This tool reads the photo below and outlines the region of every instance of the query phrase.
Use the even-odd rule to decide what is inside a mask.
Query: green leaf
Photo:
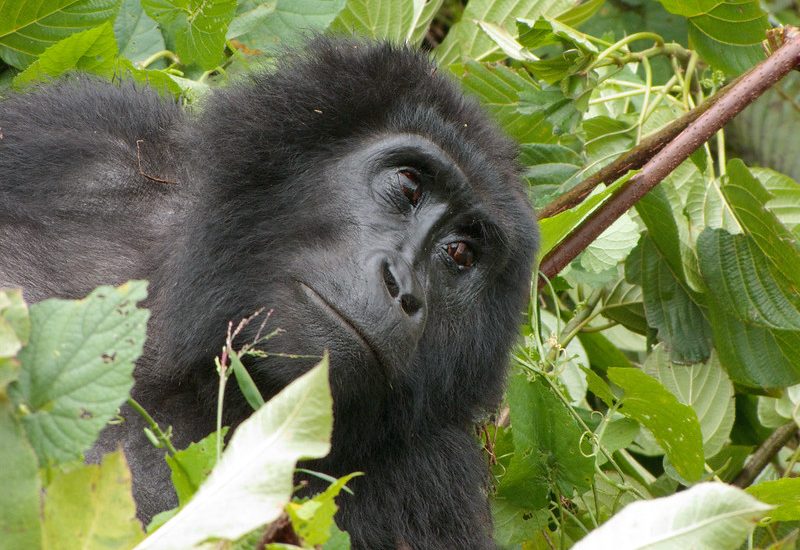
[[[184,65],[198,64],[204,70],[213,69],[221,62],[227,29],[236,11],[236,0],[140,0],[145,12],[157,22],[165,34],[168,48],[175,50]]]
[[[468,3],[462,15],[461,20],[452,26],[444,40],[435,51],[436,58],[441,65],[449,65],[463,59],[478,60],[490,60],[499,50],[497,44],[487,35],[480,30],[477,21],[483,21],[500,25],[509,32],[513,31],[516,18],[535,19],[543,15],[555,16],[573,5],[567,0],[473,0]]]
[[[120,55],[134,62],[141,62],[157,52],[165,49],[165,42],[156,22],[144,13],[140,0],[123,0],[122,8],[114,23],[114,32],[117,42]]]
[[[280,48],[297,44],[312,31],[320,32],[328,28],[345,6],[345,0],[245,0],[237,4],[236,15],[228,30],[227,39],[235,38],[251,49],[262,51],[274,56]]]
[[[551,217],[540,220],[540,240],[539,259],[543,258],[549,252],[562,240],[567,236],[585,219],[622,185],[630,178],[632,173],[621,178],[606,188],[591,195],[577,206]]]
[[[641,284],[643,292],[645,313],[649,325],[657,330],[659,340],[665,343],[670,352],[670,360],[679,363],[695,363],[705,361],[709,356],[711,349],[711,329],[703,311],[683,283],[670,268],[669,264],[656,246],[649,234],[644,233],[636,249],[629,256],[626,263],[626,278],[631,282],[637,282]]]
[[[44,502],[44,547],[62,550],[79,550],[89,548],[131,548],[144,537],[141,525],[136,518],[135,507],[131,491],[131,475],[122,452],[118,451],[104,456],[101,465],[81,465],[66,473],[59,472],[47,487]]]
[[[613,344],[601,332],[579,332],[578,337],[592,365],[599,370],[604,371],[611,367],[633,367],[633,365],[621,350]]]
[[[768,514],[772,521],[796,521],[800,520],[800,478],[785,478],[781,479],[759,483],[746,489],[747,493],[765,503],[776,506],[777,507]]]
[[[751,172],[762,184],[772,197],[765,205],[768,210],[774,214],[779,221],[797,237],[800,238],[800,184],[788,176],[767,168],[752,168]]]
[[[332,529],[335,525],[334,516],[338,508],[334,499],[351,479],[362,474],[358,473],[352,473],[338,479],[328,487],[325,491],[302,503],[291,502],[287,505],[286,510],[291,520],[292,526],[295,531],[307,545],[321,545],[330,539]]]
[[[700,548],[707,550],[726,550],[739,547],[756,525],[759,519],[768,514],[770,507],[758,501],[740,489],[720,483],[702,483],[674,495],[649,501],[638,501],[627,506],[610,520],[573,546],[573,550],[596,550],[619,547],[623,540],[627,549],[655,549]]]
[[[264,404],[264,400],[254,381],[247,370],[244,366],[235,350],[229,350],[229,355],[232,367],[238,386],[246,400],[253,410],[257,410]]]
[[[540,530],[546,526],[549,520],[549,515],[547,510],[534,511],[514,504],[503,498],[494,497],[490,501],[493,523],[495,541],[503,548],[509,548],[524,542],[529,542],[535,538]]]
[[[600,273],[614,267],[625,259],[638,242],[640,233],[639,226],[625,213],[620,217],[588,246],[584,250],[580,256],[580,262],[582,267],[591,272]]]
[[[664,450],[677,471],[682,477],[690,481],[696,481],[702,476],[704,469],[703,438],[697,415],[692,408],[679,402],[676,397],[654,378],[637,369],[623,368],[610,368],[607,372],[610,380],[624,391],[618,411],[638,422],[649,430]]]
[[[526,91],[538,91],[538,87],[528,74],[501,65],[491,66],[468,60],[467,64],[450,67],[467,93],[476,96],[502,128],[512,137],[522,144],[531,143],[555,143],[556,137],[553,133],[553,125],[548,120],[544,111],[528,114],[519,111],[520,94]]]
[[[693,408],[697,415],[703,437],[703,450],[706,458],[714,456],[727,444],[735,416],[734,395],[734,388],[721,366],[715,354],[712,354],[707,363],[688,365],[676,365],[671,362],[662,345],[655,347],[643,365],[644,371],[661,382],[680,402]]]
[[[75,33],[99,26],[105,22],[113,20],[119,8],[121,0],[41,0],[39,1],[11,1],[0,3],[0,59],[20,70],[24,69],[34,61],[38,55],[54,44]]]
[[[21,290],[0,290],[0,358],[10,358],[15,357],[17,353],[28,340],[30,333],[30,320],[27,306],[23,299]],[[5,386],[4,380],[0,376],[0,389]]]
[[[541,377],[529,382],[525,375],[516,375],[511,378],[507,395],[511,412],[514,453],[507,472],[500,482],[497,494],[511,503],[536,509],[546,506],[548,493],[557,488],[560,493],[568,497],[576,490],[580,492],[589,488],[594,469],[594,459],[581,451],[580,446],[582,431],[568,409],[549,388]]]
[[[800,288],[800,249],[797,243],[797,239],[776,217],[766,206],[773,197],[739,159],[729,161],[727,169],[728,179],[722,187],[723,193],[733,210],[736,217],[758,247],[774,265],[796,288]]]
[[[545,17],[541,17],[535,20],[517,19],[518,39],[520,44],[530,49],[534,49],[540,46],[559,41],[563,44],[565,49],[575,48],[590,53],[599,53],[598,48],[587,35],[556,19]]]
[[[661,0],[661,4],[670,12],[687,17],[689,25],[689,42],[691,47],[699,52],[702,57],[712,65],[729,73],[737,74],[746,70],[764,58],[760,43],[766,37],[765,32],[770,26],[766,15],[757,0],[701,0],[686,2],[675,0]]]
[[[603,303],[601,312],[603,316],[617,322],[632,331],[641,334],[646,334],[648,330],[647,320],[645,316],[641,286],[633,285],[622,279],[616,282]]]
[[[27,440],[22,428],[13,416],[9,403],[4,399],[0,388],[0,466],[0,538],[0,547],[10,550],[19,549],[36,549],[41,547],[40,498],[41,485],[37,465],[36,455]]]
[[[116,413],[119,406],[127,397],[133,384],[132,374],[134,362],[141,355],[149,311],[136,308],[135,303],[146,298],[146,281],[132,281],[118,287],[99,287],[83,300],[49,299],[31,306],[31,341],[19,354],[22,367],[18,381],[9,386],[9,393],[18,409],[25,411],[22,421],[29,439],[37,454],[41,465],[57,464],[80,458],[82,453],[91,446],[104,426]]]
[[[21,88],[34,82],[51,79],[73,70],[96,74],[109,78],[114,72],[117,53],[117,46],[112,27],[110,22],[98,27],[74,34],[49,47],[40,55],[38,59],[15,77],[13,83],[14,87]]]
[[[198,442],[191,444],[184,449],[179,451],[172,456],[166,454],[165,459],[171,470],[171,479],[178,497],[179,505],[183,506],[188,502],[208,476],[216,463],[216,454],[219,432],[215,431]],[[229,428],[222,427],[222,437],[224,438]]]
[[[348,0],[345,7],[330,27],[333,31],[360,35],[375,39],[387,40],[396,43],[405,43],[418,45],[422,42],[430,24],[444,0]]]
[[[701,270],[707,285],[715,294],[714,300],[728,313],[733,315],[744,323],[782,330],[800,330],[800,298],[795,287],[777,270],[771,267],[771,262],[758,248],[750,237],[743,235],[732,235],[723,230],[705,229],[698,239],[697,247]]]
[[[329,452],[332,427],[332,403],[328,382],[328,360],[326,356],[321,363],[294,381],[236,429],[219,463],[188,504],[143,542],[137,549],[189,548],[211,537],[230,540],[236,540],[257,527],[274,521],[283,511],[291,496],[293,488],[293,473],[297,460],[322,457]]]
[[[604,4],[606,0],[586,0],[568,9],[556,17],[558,21],[566,25],[576,28],[582,23],[588,21]]]

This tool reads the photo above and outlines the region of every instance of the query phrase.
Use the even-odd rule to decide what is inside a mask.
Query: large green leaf
[[[566,407],[549,388],[541,377],[530,382],[525,375],[517,375],[511,378],[508,392],[514,447],[514,453],[507,471],[501,480],[498,490],[499,496],[516,505],[536,509],[546,505],[549,492],[557,488],[561,494],[570,497],[574,490],[583,491],[589,488],[594,469],[594,459],[580,450],[582,431]]]
[[[768,514],[770,507],[737,488],[720,483],[703,483],[674,495],[650,501],[641,501],[630,504],[614,517],[572,547],[576,550],[602,550],[620,547],[622,540],[627,550],[645,549],[654,550],[666,550],[684,548],[701,548],[705,550],[729,550],[740,546],[762,517]]]
[[[219,432],[215,431],[199,441],[193,443],[171,456],[167,455],[165,459],[171,470],[171,479],[177,495],[180,507],[188,502],[208,476],[216,463]],[[222,437],[224,438],[228,428],[223,426]]]
[[[165,42],[156,22],[144,13],[140,0],[123,0],[122,8],[114,23],[114,33],[116,37],[120,55],[134,62],[141,62],[153,54],[165,49]]]
[[[795,237],[766,206],[773,197],[739,159],[730,160],[727,168],[728,178],[722,188],[725,197],[732,208],[736,217],[761,251],[773,264],[796,288],[800,288],[800,248]]]
[[[692,481],[700,479],[704,470],[703,437],[697,415],[693,408],[683,404],[658,381],[654,378],[637,369],[625,368],[610,368],[607,372],[609,379],[624,391],[618,411],[649,429],[679,474],[685,479]]]
[[[749,487],[746,492],[763,502],[777,507],[768,514],[773,521],[796,521],[800,520],[800,478],[786,478],[777,480],[767,481]]]
[[[735,415],[734,404],[734,388],[715,355],[713,353],[707,363],[688,365],[676,365],[670,362],[668,355],[660,344],[649,355],[643,366],[645,372],[660,381],[680,402],[693,408],[697,415],[703,437],[704,454],[707,459],[718,453],[728,441]]]
[[[644,233],[636,249],[631,253],[626,262],[626,278],[631,282],[638,283],[642,286],[645,313],[649,326],[657,329],[659,340],[665,343],[670,353],[670,360],[679,363],[695,363],[705,361],[709,356],[711,348],[711,330],[704,312],[684,283],[675,273],[650,236]]]
[[[698,51],[705,60],[715,67],[730,73],[737,74],[746,70],[764,58],[760,43],[765,37],[765,32],[770,26],[766,15],[757,0],[701,0],[686,2],[675,0],[661,0],[662,5],[669,11],[688,18],[689,28],[688,32],[690,46]]]
[[[130,548],[145,536],[140,523],[136,518],[134,501],[131,492],[131,475],[122,452],[118,451],[104,456],[101,464],[82,465],[66,473],[58,472],[46,489],[43,527],[45,548],[64,550],[81,550],[89,548]]]
[[[19,69],[24,69],[36,59],[44,50],[72,34],[95,27],[114,18],[119,8],[121,0],[26,0],[0,2],[0,59]]]
[[[110,21],[98,27],[74,34],[51,46],[42,53],[37,60],[16,76],[13,82],[14,86],[19,88],[35,82],[54,78],[70,71],[75,70],[110,77],[114,72],[116,65],[117,45]]]
[[[406,43],[417,45],[421,43],[433,18],[444,0],[348,0],[345,8],[331,25],[331,29],[338,32],[351,33],[377,39],[388,40],[397,43]]]
[[[203,69],[213,69],[222,59],[227,28],[236,11],[236,0],[140,0],[145,12],[157,22],[165,34],[167,46],[174,49],[184,64],[188,65],[197,64]]]
[[[234,541],[257,527],[276,520],[291,498],[293,487],[292,475],[297,461],[302,458],[320,458],[329,452],[332,427],[332,401],[328,384],[328,361],[326,357],[320,364],[293,382],[236,429],[220,461],[189,503],[138,546],[136,550],[153,549],[178,549],[190,548],[211,537]]]
[[[535,19],[543,15],[555,16],[572,6],[568,0],[473,0],[468,3],[459,22],[451,27],[445,39],[435,51],[436,59],[443,65],[448,65],[463,59],[488,60],[500,50],[497,44],[480,29],[477,22],[483,21],[502,26],[508,32],[513,32],[517,18]]]
[[[227,39],[235,38],[251,49],[274,55],[280,48],[297,44],[312,31],[320,32],[327,29],[345,6],[345,0],[245,0],[237,4],[236,15],[227,32]]]
[[[796,237],[800,239],[800,184],[788,176],[767,168],[752,168],[751,172],[764,186],[773,198],[766,203],[766,208],[774,214],[782,224],[790,230]]]
[[[133,362],[141,355],[149,311],[135,308],[135,303],[146,298],[146,282],[136,281],[116,287],[99,287],[83,300],[50,299],[33,305],[30,309],[32,329],[30,342],[19,354],[22,367],[18,381],[9,386],[9,392],[18,410],[24,411],[22,422],[42,465],[65,462],[80,458],[82,453],[93,444],[102,428],[115,415],[120,404],[126,399],[133,384]]]
[[[14,417],[10,405],[0,389],[0,454],[0,527],[0,547],[10,550],[16,549],[39,548],[41,544],[40,507],[40,499],[41,483],[39,477],[36,456],[21,427]]]
[[[538,91],[538,85],[525,73],[501,65],[495,66],[469,61],[465,64],[451,67],[467,93],[477,96],[482,104],[509,135],[521,143],[554,143],[557,139],[553,133],[553,126],[543,110],[532,114],[520,113],[520,94],[526,91]]]

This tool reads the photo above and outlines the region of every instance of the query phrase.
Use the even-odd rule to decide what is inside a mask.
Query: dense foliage
[[[537,294],[534,284],[503,407],[478,430],[494,477],[493,508],[496,538],[500,547],[601,549],[614,547],[793,548],[800,534],[800,450],[797,437],[800,411],[800,192],[796,133],[800,119],[800,78],[791,74],[683,163]],[[583,0],[428,0],[44,0],[0,2],[0,95],[76,70],[148,83],[192,106],[210,89],[270,64],[284,47],[302,42],[310,30],[384,38],[425,47],[518,141],[532,201],[540,208],[680,116],[705,103],[723,84],[765,58],[760,44],[771,25],[800,23],[800,5],[793,1],[723,0]],[[80,458],[131,391],[133,365],[144,344],[147,312],[133,306],[147,294],[143,283],[101,288],[83,301],[49,300],[27,308],[16,290],[0,295],[0,548],[186,548],[212,538],[239,549],[272,542],[291,524],[298,546],[347,549],[347,536],[333,526],[334,499],[348,479],[332,480],[331,489],[309,501],[291,501],[294,461],[327,453],[331,424],[325,362],[265,405],[238,358],[257,350],[228,345],[217,366],[223,385],[232,372],[257,412],[235,432],[224,453],[218,432],[182,452],[171,448],[169,428],[150,424],[153,443],[166,448],[181,507],[155,519],[148,538],[134,518],[129,476],[122,453],[111,454],[100,465],[83,465]],[[600,187],[582,204],[541,221],[543,258],[628,178]],[[303,445],[274,437],[289,423],[304,436]]]

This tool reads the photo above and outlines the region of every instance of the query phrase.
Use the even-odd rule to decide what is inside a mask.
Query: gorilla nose
[[[399,256],[387,255],[380,262],[383,285],[392,299],[408,317],[415,318],[425,309],[425,299],[423,289],[409,264]]]

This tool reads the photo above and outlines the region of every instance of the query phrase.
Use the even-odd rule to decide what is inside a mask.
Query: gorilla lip
[[[380,355],[363,334],[361,330],[335,307],[331,304],[318,292],[310,286],[301,281],[297,281],[302,290],[309,298],[313,302],[317,304],[320,308],[328,311],[333,318],[359,341],[362,347],[372,355],[374,359],[384,370],[388,370],[385,363]]]

